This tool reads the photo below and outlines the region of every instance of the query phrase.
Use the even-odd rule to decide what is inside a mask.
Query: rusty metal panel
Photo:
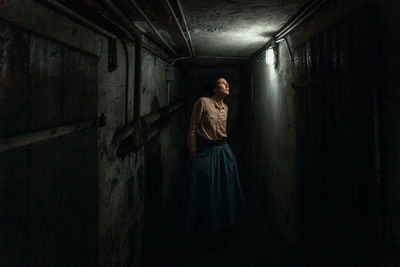
[[[31,109],[31,113],[29,119],[30,127],[30,131],[47,128],[50,128],[61,124],[61,100],[62,78],[62,45],[50,39],[37,35],[31,33],[29,52],[29,82],[30,92],[29,104]]]
[[[98,58],[82,51],[70,48],[66,48],[64,53],[63,62],[63,89],[62,118],[63,124],[96,118],[97,117],[98,87]]]
[[[0,136],[5,136],[17,133],[25,132],[29,128],[30,108],[29,100],[30,92],[28,84],[28,77],[29,39],[29,35],[15,26],[11,26],[3,21],[0,24]]]

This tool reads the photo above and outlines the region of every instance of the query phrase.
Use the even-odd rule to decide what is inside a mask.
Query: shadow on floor
[[[237,220],[237,228],[221,231],[216,235],[207,235],[187,236],[180,234],[173,230],[174,213],[171,207],[174,207],[173,201],[169,204],[170,206],[166,211],[158,226],[154,228],[152,236],[147,240],[149,244],[145,252],[145,267],[159,266],[184,267],[198,267],[202,266],[213,267],[237,267],[242,266],[259,267],[263,266],[281,267],[285,267],[289,266],[286,260],[278,246],[265,215],[258,201],[249,190],[245,190],[245,197],[248,209],[246,214]]]

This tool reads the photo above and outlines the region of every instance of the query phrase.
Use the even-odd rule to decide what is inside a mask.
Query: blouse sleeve
[[[187,139],[187,144],[189,151],[190,152],[194,152],[197,150],[196,147],[196,132],[198,128],[203,110],[203,106],[202,101],[201,99],[198,99],[194,105],[191,118]]]

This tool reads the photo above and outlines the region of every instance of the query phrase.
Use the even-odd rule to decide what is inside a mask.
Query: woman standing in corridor
[[[203,234],[207,233],[215,237],[219,230],[233,228],[236,217],[245,211],[245,205],[242,191],[235,157],[225,139],[227,137],[226,128],[228,111],[228,107],[223,101],[225,97],[229,95],[229,85],[225,78],[218,78],[213,85],[213,97],[200,97],[194,105],[187,138],[187,143],[190,155],[187,167],[185,180],[186,184],[184,192],[183,207],[181,211],[182,215],[181,226],[184,233],[192,233]]]

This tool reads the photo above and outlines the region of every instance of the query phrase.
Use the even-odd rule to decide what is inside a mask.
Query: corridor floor
[[[274,267],[285,267],[289,266],[273,235],[266,217],[258,201],[251,193],[245,194],[248,212],[238,220],[237,237],[233,240],[226,242],[222,248],[216,251],[212,248],[212,244],[201,246],[178,241],[168,238],[169,242],[163,245],[163,252],[157,256],[153,254],[152,260],[158,262],[158,264],[148,262],[145,267],[156,265],[161,266],[188,267],[238,267],[240,266],[253,267],[269,266]]]

